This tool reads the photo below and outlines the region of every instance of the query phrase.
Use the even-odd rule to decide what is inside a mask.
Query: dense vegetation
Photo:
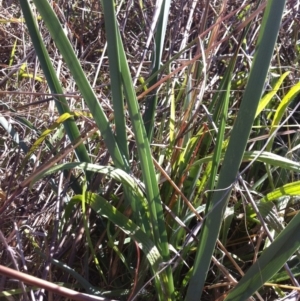
[[[223,0],[210,1],[174,0],[150,1],[68,0],[3,0],[0,12],[0,93],[1,97],[0,126],[0,216],[0,299],[6,300],[228,300],[282,300],[286,296],[296,296],[299,291],[300,259],[298,249],[300,242],[300,216],[298,212],[300,198],[299,117],[300,2],[296,0],[241,1]]]

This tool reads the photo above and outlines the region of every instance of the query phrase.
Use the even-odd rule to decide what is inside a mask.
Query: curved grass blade
[[[27,154],[29,149],[29,148],[23,140],[20,140],[18,132],[14,130],[14,129],[11,125],[4,117],[0,115],[0,124],[12,137],[15,143],[19,145],[19,146],[25,154]],[[30,122],[25,118],[20,116],[16,116],[15,119],[24,126],[28,128],[31,131],[38,135],[41,135],[40,131]],[[75,193],[77,193],[77,194],[81,192],[81,187],[78,183],[76,179],[72,174],[71,177],[71,185],[70,185]],[[31,162],[36,162],[36,156],[32,153],[31,156],[26,155],[20,168],[19,169],[18,173],[22,172],[22,168],[27,162],[28,158],[29,158],[33,161]],[[56,192],[57,191],[57,187],[54,180],[50,178],[50,183],[54,192]],[[7,104],[2,103],[1,105],[5,105],[8,110],[15,113],[16,111],[8,106],[7,105]],[[53,148],[49,141],[46,141],[48,148],[52,150]],[[70,175],[66,173],[65,176],[67,177]]]
[[[297,162],[289,159],[285,157],[280,156],[270,152],[251,151],[247,151],[243,153],[242,161],[245,162],[251,162],[254,160],[272,165],[286,169],[298,172],[300,171],[300,163]],[[194,162],[193,166],[200,165],[211,162],[213,157],[214,156],[207,156],[204,158],[200,159],[195,162]],[[222,153],[221,159],[224,160],[225,155],[226,154]]]
[[[28,159],[37,149],[43,143],[47,137],[49,135],[57,128],[67,120],[74,117],[74,114],[66,113],[64,113],[47,129],[43,132],[41,134],[38,138],[33,144],[23,160],[23,162],[20,168],[20,170],[22,170]]]
[[[272,202],[280,199],[283,197],[295,197],[299,196],[300,186],[300,180],[295,182],[286,184],[280,187],[269,193],[257,202],[257,206],[261,215],[275,231],[279,233],[279,232],[283,230],[283,225],[278,219],[278,214],[277,210],[273,210],[275,206]],[[247,211],[247,216],[251,219],[255,219],[255,221],[260,223],[256,218],[256,214],[251,206]],[[285,209],[287,205],[286,203],[281,209]]]
[[[300,181],[296,181],[296,182],[289,183],[283,186],[278,188],[271,192],[266,195],[266,196],[259,200],[259,202],[267,202],[274,201],[278,199],[283,196],[296,196],[300,194]]]
[[[147,207],[147,203],[145,199],[143,191],[138,184],[136,180],[124,171],[120,169],[110,166],[103,166],[95,164],[89,163],[73,162],[71,163],[59,164],[55,166],[49,168],[36,175],[30,184],[33,185],[37,181],[43,177],[54,173],[60,171],[76,168],[84,170],[104,174],[128,187],[139,197],[141,202]]]
[[[285,72],[278,80],[275,85],[273,89],[262,98],[259,103],[255,116],[256,117],[262,112],[269,103],[274,96],[278,91],[285,78],[289,75],[290,72],[288,71],[289,72]]]
[[[288,106],[300,92],[300,83],[295,84],[284,97],[280,103],[276,111],[272,122],[271,129],[269,135],[271,136],[274,131],[276,131],[280,123],[280,122],[284,115]],[[272,138],[268,144],[267,148],[265,150],[270,151],[273,144],[274,138]]]

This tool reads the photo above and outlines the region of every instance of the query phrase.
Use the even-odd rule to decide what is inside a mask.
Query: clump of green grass
[[[153,6],[149,1],[131,2],[90,1],[71,4],[64,2],[35,1],[31,4],[23,0],[6,10],[17,14],[20,8],[24,16],[16,24],[25,30],[24,38],[12,47],[8,65],[14,70],[3,81],[3,95],[27,95],[27,102],[15,99],[5,103],[0,122],[8,138],[2,140],[7,154],[15,154],[12,162],[2,156],[1,167],[11,166],[2,183],[3,194],[0,212],[4,217],[1,238],[5,246],[0,254],[2,262],[13,262],[15,269],[95,297],[123,300],[246,300],[252,296],[260,300],[280,298],[298,286],[296,278],[298,274],[299,217],[296,213],[299,196],[299,184],[297,100],[299,89],[296,71],[291,67],[298,57],[297,38],[293,33],[298,25],[293,18],[296,5],[293,1],[271,1],[255,4],[220,1],[215,7],[208,1],[202,4],[162,1],[161,5]],[[2,296],[27,300],[34,294],[43,301],[43,289],[48,291],[47,298],[59,298],[37,279],[37,288],[25,283],[19,288],[5,282]],[[4,250],[14,243],[18,248],[21,265],[14,262]],[[26,59],[18,67],[15,61],[21,57],[34,49],[37,60]],[[13,86],[17,93],[8,93]],[[13,21],[8,18],[5,26]]]

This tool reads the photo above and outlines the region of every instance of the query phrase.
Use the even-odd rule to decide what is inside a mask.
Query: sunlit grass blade
[[[276,41],[285,4],[285,1],[270,0],[267,5],[263,18],[259,36],[255,55],[248,82],[237,118],[233,128],[231,136],[220,173],[218,183],[215,191],[213,195],[211,205],[208,211],[208,215],[204,222],[203,228],[200,237],[200,244],[196,256],[193,270],[186,297],[186,301],[198,301],[202,293],[205,282],[206,276],[211,260],[219,233],[220,228],[226,204],[233,185],[237,179],[238,171],[252,126],[257,108],[263,89],[271,58],[274,50],[274,46]],[[213,214],[209,213],[213,208]]]
[[[280,202],[281,210],[287,209],[288,204],[288,200],[292,197],[299,197],[300,181],[295,182],[289,183],[278,188],[272,191],[262,198],[257,202],[257,206],[259,210],[259,214],[261,215],[271,228],[275,230],[279,234],[284,228],[280,220],[280,217],[283,218],[282,213],[279,217],[277,211],[278,203],[275,208],[273,201],[275,204]],[[257,219],[257,215],[253,208],[249,206],[249,209],[247,209],[247,217],[251,219],[256,219],[255,221],[259,223],[261,222]],[[276,202],[278,200],[285,200],[283,201]],[[294,216],[296,212],[292,212]]]
[[[300,181],[296,181],[296,182],[289,183],[280,187],[269,193],[266,196],[259,200],[259,202],[269,202],[274,201],[278,199],[283,196],[295,196],[299,195],[300,187]]]
[[[259,103],[255,117],[256,117],[262,112],[272,99],[274,96],[278,91],[284,80],[290,73],[291,72],[285,72],[278,80],[275,85],[273,89],[262,98]]]
[[[41,133],[37,140],[35,141],[26,155],[23,161],[24,161],[20,169],[22,170],[23,165],[25,165],[30,156],[38,149],[49,135],[62,124],[67,120],[73,118],[74,116],[74,114],[66,113],[64,113],[47,129]]]
[[[20,137],[18,132],[12,127],[12,124],[7,121],[7,119],[0,115],[0,124],[11,136],[14,141],[20,148],[24,152],[25,156],[22,163],[17,172],[18,174],[22,172],[24,167],[27,163],[29,158],[34,164],[36,161],[36,155],[32,152],[33,145],[30,149],[27,145]],[[39,142],[37,142],[43,135],[32,123],[25,118],[21,116],[16,115],[15,118],[18,122],[27,128],[32,132],[33,132],[40,137],[37,140],[34,145],[39,144]],[[73,175],[71,175],[71,187],[75,193],[81,193],[81,188]],[[50,184],[53,190],[57,192],[57,186],[54,180],[50,178]],[[49,149],[53,150],[53,146],[47,140],[46,144]],[[7,109],[13,113],[17,112],[6,105]],[[63,120],[64,116],[70,115],[72,117],[69,113],[62,114],[62,119],[59,118],[59,120]],[[45,132],[47,133],[47,129]],[[65,175],[68,176],[68,174]]]
[[[15,58],[15,56],[17,45],[17,40],[18,42],[17,38],[14,43],[13,47],[11,51],[10,57],[8,65],[11,66],[13,65],[13,62]]]
[[[272,122],[270,134],[271,135],[277,130],[281,120],[286,112],[286,110],[288,106],[295,98],[300,92],[300,83],[298,83],[289,90],[280,103],[274,115]],[[266,150],[270,152],[274,139],[275,138],[272,138],[268,144]]]

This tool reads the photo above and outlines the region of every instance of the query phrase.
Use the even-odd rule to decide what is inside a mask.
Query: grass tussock
[[[0,22],[0,262],[0,300],[72,300],[69,289],[90,295],[91,300],[280,300],[289,295],[298,295],[300,270],[298,246],[300,241],[298,211],[300,198],[299,127],[300,117],[299,100],[300,16],[299,1],[288,0],[279,4],[274,1],[163,1],[159,4],[152,1],[32,1],[1,1]],[[31,282],[20,277],[22,272],[37,278]],[[50,282],[60,286],[62,291],[46,286]],[[5,267],[18,271],[13,276]]]

